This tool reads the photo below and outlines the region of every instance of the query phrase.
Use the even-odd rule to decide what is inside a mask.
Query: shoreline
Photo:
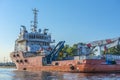
[[[16,68],[16,66],[0,66],[0,68]]]

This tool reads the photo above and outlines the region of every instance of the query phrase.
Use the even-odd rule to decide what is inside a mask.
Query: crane
[[[60,41],[51,52],[50,54],[46,56],[47,60],[47,63],[51,63],[52,61],[57,59],[58,57],[59,52],[64,48],[64,45],[65,41]]]
[[[101,55],[102,53],[102,48],[104,52],[105,51],[110,48],[113,47],[117,46],[118,44],[119,46],[120,37],[116,38],[108,39],[103,40],[99,40],[88,43],[84,45],[79,44],[78,47],[78,51],[79,53],[77,54],[89,55],[94,53],[96,55]]]

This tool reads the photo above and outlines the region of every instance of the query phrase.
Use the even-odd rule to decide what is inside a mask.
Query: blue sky
[[[33,8],[37,8],[39,10],[38,17],[38,27],[44,29],[42,28],[47,28],[51,31],[48,32],[51,33],[54,40],[55,38],[56,42],[63,40],[65,40],[67,44],[69,44],[71,45],[75,43],[82,42],[87,42],[91,41],[104,39],[109,38],[119,37],[120,35],[120,1],[118,0],[0,0],[0,38],[1,36],[0,43],[0,61],[4,60],[3,59],[3,57],[9,57],[9,53],[14,50],[14,42],[19,32],[20,25],[25,25],[29,31],[30,29],[30,21],[33,20],[33,15],[32,10]]]

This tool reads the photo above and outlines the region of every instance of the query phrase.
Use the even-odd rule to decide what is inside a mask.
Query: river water
[[[23,71],[17,71],[16,69],[12,68],[0,68],[0,80],[120,80],[120,73],[75,73],[59,72],[43,72],[39,71],[35,72]]]

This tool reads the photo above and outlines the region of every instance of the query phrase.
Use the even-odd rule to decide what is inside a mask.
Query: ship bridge
[[[31,52],[35,52],[41,49],[42,48],[46,48],[50,47],[50,43],[53,43],[55,41],[53,40],[52,42],[51,37],[51,36],[52,35],[48,34],[48,29],[44,29],[43,31],[40,29],[37,30],[37,22],[38,24],[37,19],[37,14],[38,10],[34,9],[33,11],[34,15],[34,21],[32,21],[33,23],[33,25],[31,25],[31,32],[28,32],[25,26],[24,25],[20,26],[23,28],[21,29],[20,27],[20,33],[16,41],[15,42],[15,51]]]

